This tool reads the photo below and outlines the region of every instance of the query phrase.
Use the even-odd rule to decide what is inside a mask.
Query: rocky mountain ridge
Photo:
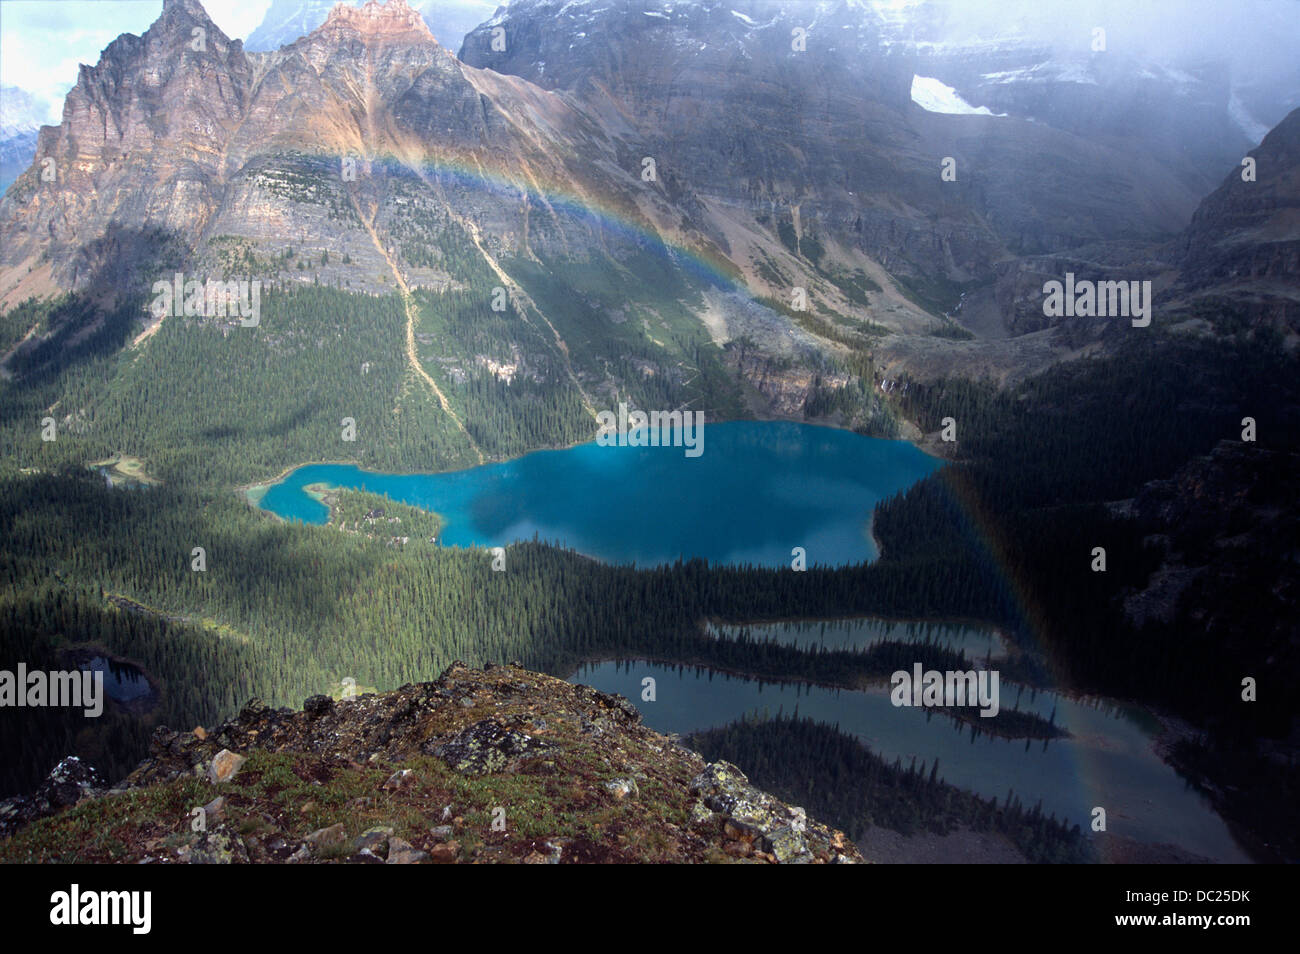
[[[198,0],[166,0],[161,17],[142,37],[119,36],[68,95],[62,125],[41,130],[36,161],[0,200],[0,305],[76,290],[111,301],[175,271],[284,284],[314,282],[366,294],[463,291],[472,272],[500,283],[540,341],[494,340],[491,361],[541,347],[552,379],[580,391],[583,403],[628,385],[609,369],[623,357],[613,352],[574,366],[572,339],[594,334],[545,298],[548,273],[590,280],[576,295],[606,334],[636,311],[644,327],[680,306],[719,347],[738,342],[792,368],[790,383],[861,367],[868,351],[880,373],[860,384],[870,394],[884,376],[952,374],[1012,380],[1112,343],[1116,331],[1103,322],[1062,324],[1042,316],[1041,284],[1071,269],[1084,278],[1153,278],[1161,293],[1197,255],[1172,250],[1201,199],[1196,178],[1172,168],[1165,153],[1115,139],[1113,116],[1094,128],[1022,118],[931,113],[911,102],[911,82],[922,56],[938,55],[922,42],[897,43],[898,26],[871,4],[830,1],[806,7],[755,0],[641,4],[517,0],[467,35],[459,59],[438,43],[417,10],[401,0],[336,6],[314,32],[274,51],[251,53],[212,24]],[[665,324],[644,340],[653,374],[669,381],[686,373],[664,341],[682,333]],[[758,413],[798,417],[813,393],[784,386]],[[626,298],[615,312],[595,290],[611,287]],[[1198,224],[1187,235],[1200,247],[1216,241]],[[792,46],[792,32],[807,25],[807,47]],[[958,171],[954,182],[939,175],[948,158]],[[803,290],[806,314],[790,307]]]
[[[244,47],[251,51],[273,51],[309,34],[324,22],[339,0],[273,0],[262,21],[247,37]],[[413,0],[412,9],[417,11],[435,37],[448,49],[458,49],[465,34],[476,25],[490,17],[497,5],[491,0]],[[353,7],[360,7],[364,0],[347,0]]]
[[[1250,169],[1243,164],[1227,175],[1216,190],[1205,198],[1175,246],[1181,278],[1174,291],[1183,309],[1202,312],[1219,310],[1246,315],[1251,322],[1271,324],[1294,343],[1300,335],[1300,110],[1294,111],[1278,124],[1249,155]]]
[[[64,760],[35,795],[0,803],[0,859],[11,861],[105,861],[151,863],[320,862],[382,863],[522,862],[527,863],[632,862],[858,863],[864,859],[846,837],[752,786],[734,765],[713,763],[642,725],[639,712],[627,700],[510,665],[473,670],[454,663],[437,681],[341,700],[316,695],[299,712],[271,709],[253,700],[234,719],[210,730],[155,731],[150,758],[110,791],[90,767],[74,758]],[[96,825],[109,836],[93,848],[78,836],[85,825]]]

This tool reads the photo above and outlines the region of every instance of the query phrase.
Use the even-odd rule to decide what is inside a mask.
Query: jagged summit
[[[362,7],[354,7],[344,3],[337,3],[330,11],[325,22],[314,32],[322,36],[337,37],[343,34],[354,33],[367,38],[383,38],[406,42],[437,41],[418,12],[409,6],[405,0],[388,0],[382,3],[377,0],[369,0]]]
[[[179,31],[187,34],[196,26],[208,31],[209,36],[218,36],[223,44],[232,42],[210,17],[206,9],[199,0],[164,0],[162,10],[157,20],[144,35],[157,37]]]
[[[162,9],[159,20],[167,21],[181,13],[187,14],[193,18],[210,21],[207,11],[199,0],[163,0]]]

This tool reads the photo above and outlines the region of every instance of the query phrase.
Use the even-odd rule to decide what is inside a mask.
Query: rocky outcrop
[[[863,860],[847,837],[749,784],[739,769],[725,762],[706,764],[699,755],[642,725],[638,711],[628,700],[510,665],[474,670],[455,663],[436,681],[341,701],[316,695],[299,712],[251,701],[235,718],[211,730],[156,731],[147,760],[110,792],[82,762],[67,759],[34,797],[5,803],[0,860],[55,861],[131,861],[155,863],[339,862],[392,864],[509,861],[529,863],[753,861],[771,863],[843,863]],[[122,848],[107,858],[75,836],[83,813],[111,826]],[[188,815],[141,813],[141,804],[192,805]]]
[[[1232,329],[1242,325],[1271,326],[1290,338],[1289,345],[1294,347],[1300,334],[1300,110],[1294,110],[1248,155],[1253,161],[1253,181],[1242,177],[1248,171],[1239,165],[1223,181],[1222,185],[1203,201],[1178,241],[1180,281],[1171,296],[1171,305],[1189,317],[1200,318]]]
[[[354,35],[359,34],[372,38],[382,37],[397,42],[420,42],[425,40],[437,42],[418,12],[403,3],[396,4],[382,3],[377,0],[368,0],[361,8],[353,7],[340,3],[331,8],[324,23],[314,33],[326,41],[345,42],[351,40]]]
[[[0,800],[0,836],[5,836],[32,822],[49,816],[75,805],[84,799],[104,794],[107,789],[106,783],[96,770],[76,756],[69,756],[61,761],[50,773],[44,782],[29,796],[18,796]]]
[[[513,766],[518,766],[525,758],[534,757],[550,748],[548,743],[534,737],[522,729],[530,724],[527,717],[516,717],[516,726],[508,725],[497,719],[484,720],[467,727],[450,740],[434,744],[430,751],[458,772],[467,775],[480,775],[503,771]]]
[[[1239,165],[1223,181],[1219,188],[1204,199],[1179,241],[1184,284],[1193,289],[1230,279],[1290,278],[1294,282],[1300,273],[1300,110],[1294,110],[1248,156],[1254,160],[1254,181],[1243,179],[1244,169]]]
[[[753,853],[769,856],[779,863],[806,863],[818,860],[818,851],[828,844],[838,852],[847,848],[843,834],[815,822],[810,822],[802,808],[793,808],[752,786],[744,774],[732,764],[722,761],[708,765],[692,782],[690,791],[701,799],[691,809],[695,824],[720,826],[722,832],[731,838],[729,849],[742,855]]]

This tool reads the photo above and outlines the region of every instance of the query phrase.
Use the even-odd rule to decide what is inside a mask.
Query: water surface
[[[976,662],[1006,657],[1007,649],[1003,638],[993,627],[983,624],[917,620],[899,620],[868,616],[846,619],[822,620],[797,620],[734,624],[709,622],[705,629],[712,636],[735,639],[743,634],[758,642],[769,641],[810,651],[825,650],[863,651],[885,641],[931,644],[961,654]]]
[[[101,656],[95,656],[79,666],[84,671],[98,671],[103,673],[105,694],[116,701],[125,702],[147,697],[153,689],[143,673],[135,666],[128,663],[120,663]]]
[[[315,483],[366,490],[441,514],[445,522],[440,543],[459,546],[500,546],[537,537],[608,562],[656,565],[699,556],[715,563],[790,566],[794,547],[804,547],[807,565],[841,565],[873,559],[877,553],[868,528],[875,504],[934,471],[941,462],[906,442],[868,438],[847,431],[795,423],[742,421],[705,425],[702,456],[689,458],[682,447],[602,447],[593,442],[450,473],[402,475],[367,472],[350,465],[309,465],[298,468],[267,490],[259,506],[284,518],[318,524],[327,521],[328,509],[303,489]]]
[[[1028,809],[1041,799],[1043,810],[1088,830],[1093,806],[1106,807],[1109,832],[1151,843],[1173,844],[1205,857],[1230,862],[1249,861],[1206,798],[1187,785],[1154,751],[1150,742],[1159,725],[1145,710],[1095,698],[1073,698],[1045,690],[1035,692],[1004,681],[1001,685],[1001,707],[1036,712],[1068,730],[1072,737],[1052,740],[1011,740],[979,733],[935,710],[892,706],[886,689],[862,692],[759,682],[702,669],[629,661],[583,666],[570,680],[627,697],[638,707],[651,729],[682,734],[727,725],[751,713],[808,717],[837,727],[886,759],[930,764],[938,757],[940,777],[958,787],[1003,801],[1012,789]],[[642,678],[656,679],[656,701],[642,701]]]

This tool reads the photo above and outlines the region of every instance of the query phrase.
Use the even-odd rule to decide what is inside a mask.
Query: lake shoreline
[[[993,658],[1005,658],[1024,651],[1003,626],[984,620],[962,617],[947,617],[942,619],[904,616],[889,616],[872,613],[856,613],[842,616],[751,618],[740,620],[726,620],[719,617],[705,617],[698,622],[702,630],[709,625],[731,627],[773,626],[791,624],[835,624],[871,620],[894,624],[914,624],[938,626],[963,627],[987,630],[998,638],[1006,651],[1005,655]]]
[[[246,503],[285,518],[318,525],[329,521],[329,510],[306,484],[325,484],[337,490],[362,489],[443,517],[447,528],[446,544],[493,548],[537,538],[615,567],[659,568],[682,561],[705,560],[712,566],[782,568],[805,546],[818,569],[865,566],[879,559],[870,518],[878,504],[933,473],[942,463],[906,441],[871,438],[843,429],[788,422],[732,421],[709,426],[711,453],[696,457],[660,451],[658,445],[605,447],[589,440],[565,450],[537,450],[506,461],[443,471],[411,473],[376,470],[349,462],[305,464],[283,472],[277,482],[242,485]],[[607,510],[593,506],[592,493],[623,502]]]
[[[287,465],[276,476],[266,479],[257,479],[236,485],[231,488],[233,492],[242,493],[265,488],[281,482],[293,472],[303,467],[323,465],[353,466],[362,472],[394,476],[430,476],[454,473],[496,463],[509,463],[537,453],[570,450],[596,441],[596,435],[590,438],[565,444],[549,445],[533,448],[511,457],[487,457],[483,463],[470,465],[452,470],[407,470],[397,469],[375,470],[362,466],[356,459],[340,460],[309,460]],[[926,455],[946,464],[948,460],[922,446],[922,441],[899,437],[893,438],[864,435],[845,426],[783,417],[737,417],[703,423],[703,427],[737,423],[758,423],[793,424],[852,434],[874,440],[909,444]],[[882,552],[870,526],[868,530],[878,553]]]
[[[866,681],[854,686],[823,682],[800,676],[769,677],[715,664],[643,654],[634,655],[602,654],[585,659],[572,672],[560,677],[567,681],[575,679],[583,668],[612,663],[616,665],[634,662],[640,662],[668,668],[687,667],[762,685],[796,686],[833,692],[869,693],[888,697],[891,693],[889,676],[869,677]],[[1072,734],[1035,713],[1017,713],[1024,719],[1040,722],[1050,727],[1052,732],[1017,733],[1005,731],[997,724],[997,716],[990,720],[983,720],[956,707],[934,706],[927,709],[944,716],[961,725],[974,725],[983,733],[1009,741],[1054,741],[1070,739]],[[1008,714],[1019,712],[1013,709],[1005,709]]]
[[[1087,808],[1103,793],[1118,785],[1125,826],[1117,834],[1131,860],[1213,861],[1243,863],[1262,860],[1232,818],[1164,759],[1155,743],[1161,727],[1147,708],[1138,704],[1148,717],[1140,720],[1124,700],[1061,693],[1061,708],[1047,699],[1042,706],[1021,710],[1068,733],[1055,739],[1014,737],[982,727],[977,717],[962,721],[941,707],[926,710],[923,719],[901,715],[888,704],[889,687],[882,685],[856,691],[797,680],[782,690],[780,680],[759,679],[709,664],[656,660],[644,653],[606,653],[569,667],[568,681],[627,696],[641,710],[650,728],[683,736],[734,726],[752,716],[807,718],[855,738],[867,751],[889,762],[937,764],[940,777],[957,789],[985,798],[1002,797],[1012,788],[1021,804],[1042,803],[1044,813],[1064,811],[1087,827]],[[656,678],[658,699],[673,701],[665,710],[638,699],[644,675]],[[986,739],[975,753],[971,723]],[[1094,765],[1095,773],[1079,774],[1080,764]],[[1035,711],[1050,704],[1057,717]],[[1003,689],[1004,710],[1013,701]]]

